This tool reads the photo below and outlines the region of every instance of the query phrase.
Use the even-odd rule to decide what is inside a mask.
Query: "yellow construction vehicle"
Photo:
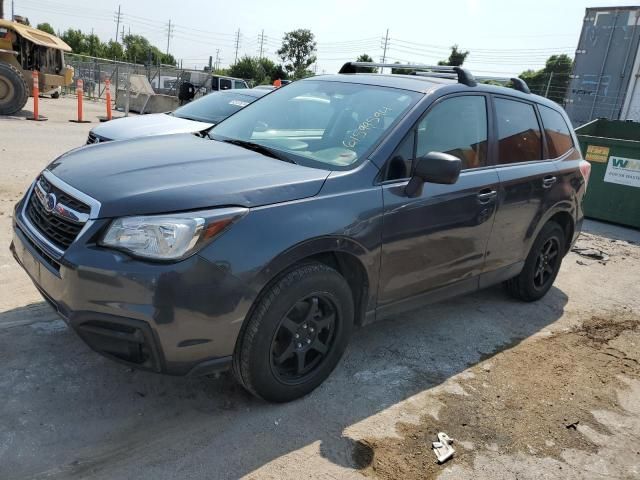
[[[71,48],[63,41],[54,35],[19,23],[0,19],[0,115],[11,115],[21,110],[25,105],[32,91],[33,77],[31,73],[35,70],[39,72],[39,86],[40,92],[47,92],[72,83],[74,72],[73,68],[65,65],[64,52],[70,52]]]

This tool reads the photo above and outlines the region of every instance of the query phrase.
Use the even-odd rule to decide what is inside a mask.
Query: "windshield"
[[[182,118],[216,124],[257,99],[250,95],[227,92],[213,92],[188,104],[177,109],[173,113],[174,116]]]
[[[284,152],[298,163],[342,169],[350,168],[376,144],[383,134],[398,119],[422,97],[419,93],[397,89],[367,85],[327,81],[309,80],[296,82],[275,91],[212,129],[209,135],[216,140],[237,140],[253,142]],[[317,161],[324,165],[314,165]]]

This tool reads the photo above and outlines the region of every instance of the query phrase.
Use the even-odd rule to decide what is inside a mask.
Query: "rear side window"
[[[450,154],[461,159],[463,169],[477,168],[487,165],[487,116],[486,101],[484,96],[460,96],[445,100],[434,106],[418,125],[417,136],[417,149],[416,156],[420,157],[432,152],[441,152]]]
[[[542,160],[542,145],[540,129],[533,105],[517,101],[500,98],[496,98],[495,103],[499,144],[499,164],[508,164],[538,160]]]
[[[568,152],[574,146],[570,131],[562,115],[558,112],[548,107],[539,105],[539,109],[546,138],[550,158],[556,158],[561,156]]]
[[[232,89],[232,81],[228,79],[220,79],[220,90]]]

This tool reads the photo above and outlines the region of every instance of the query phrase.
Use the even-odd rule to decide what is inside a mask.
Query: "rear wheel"
[[[60,92],[56,90],[56,91],[51,94],[51,98],[54,99],[58,99],[60,95]]]
[[[253,394],[268,401],[285,402],[304,396],[323,382],[335,367],[345,350],[352,329],[354,314],[353,300],[347,281],[335,270],[321,263],[311,263],[297,267],[285,274],[269,288],[259,301],[239,339],[234,356],[234,373],[241,384]]]
[[[29,94],[28,86],[21,72],[15,67],[9,64],[0,62],[0,115],[10,115],[18,112],[26,105]]]
[[[524,301],[534,301],[543,297],[551,287],[559,271],[565,250],[565,234],[561,226],[551,220],[543,227],[531,249],[521,273],[517,276],[507,281],[506,285],[509,293],[514,297]]]

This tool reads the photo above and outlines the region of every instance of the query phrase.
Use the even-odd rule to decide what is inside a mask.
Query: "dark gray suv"
[[[360,64],[346,64],[340,74],[315,77],[293,83],[271,93],[202,134],[169,135],[87,146],[70,152],[53,161],[35,181],[15,209],[12,251],[47,301],[93,349],[116,360],[153,371],[182,375],[204,374],[232,367],[236,377],[251,393],[271,401],[288,401],[310,392],[326,378],[339,361],[354,327],[430,302],[505,282],[510,293],[527,302],[539,299],[551,288],[562,260],[580,231],[583,216],[581,204],[590,171],[563,110],[556,104],[530,93],[522,80],[512,79],[513,89],[477,83],[470,73],[460,68],[422,67],[412,75],[359,74]]]

